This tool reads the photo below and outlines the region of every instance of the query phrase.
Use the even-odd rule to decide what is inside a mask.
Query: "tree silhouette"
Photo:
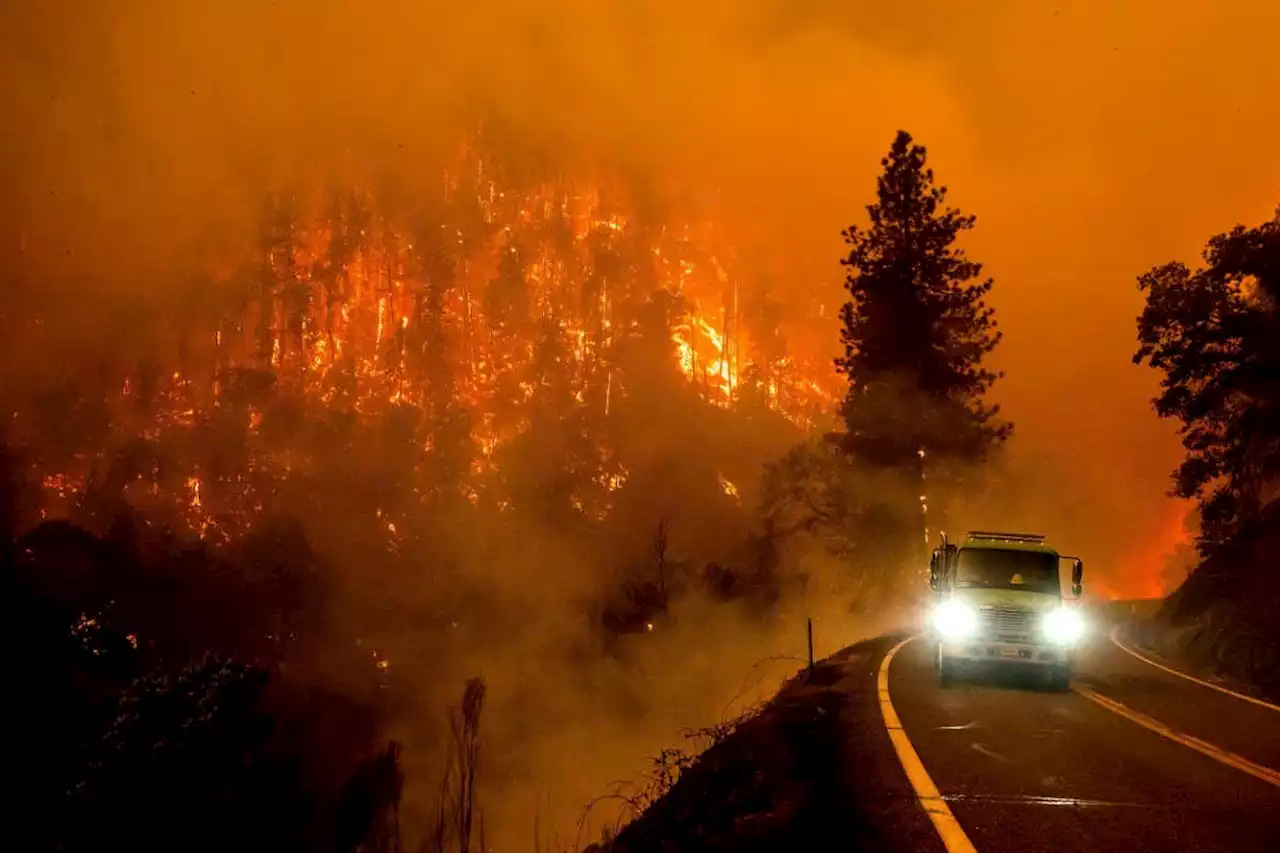
[[[419,381],[423,383],[425,443],[429,448],[422,465],[422,471],[434,506],[455,506],[460,500],[461,486],[468,473],[474,453],[472,442],[472,415],[456,398],[457,387],[463,380],[461,342],[467,335],[466,328],[457,328],[451,318],[448,303],[457,285],[457,244],[450,241],[446,227],[447,217],[437,210],[419,212],[414,228],[413,260],[422,284],[415,321],[412,325],[415,335],[413,360]]]
[[[946,461],[979,462],[1011,433],[1011,425],[997,420],[998,407],[986,404],[983,397],[999,377],[984,366],[984,359],[1000,341],[992,309],[984,303],[993,281],[979,278],[982,268],[954,245],[960,233],[971,229],[976,219],[945,205],[946,188],[936,185],[923,148],[899,130],[878,179],[877,200],[867,208],[871,224],[866,228],[851,226],[842,233],[851,251],[841,263],[849,269],[845,285],[851,298],[842,309],[844,355],[836,360],[837,370],[849,378],[849,391],[840,409],[845,428],[842,447],[859,464],[923,475],[926,456]],[[897,511],[905,534],[916,525],[911,519],[920,511],[904,505]]]
[[[574,397],[581,384],[575,379],[570,342],[558,319],[546,316],[539,321],[530,360],[522,372],[522,383],[532,390],[523,412],[528,428],[505,444],[500,453],[499,470],[504,481],[504,489],[518,510],[532,515],[561,530],[570,529],[583,513],[574,504],[589,510],[599,503],[597,476],[601,451],[597,444],[601,416]]]
[[[374,750],[382,750],[380,688],[371,667],[351,668],[343,655],[350,642],[329,642],[324,635],[321,566],[293,521],[273,521],[216,555],[189,545],[174,553],[146,526],[120,516],[102,539],[65,521],[47,521],[23,535],[0,563],[0,660],[17,701],[9,713],[3,779],[13,819],[4,836],[14,849],[75,851],[102,848],[143,850],[355,850],[375,833],[394,803],[395,750],[369,761]],[[330,673],[338,665],[356,688],[337,695],[315,685],[317,664]],[[340,845],[333,847],[335,817],[341,821]],[[338,798],[364,806],[343,807]]]
[[[783,304],[770,293],[763,281],[757,289],[753,289],[744,300],[743,323],[746,331],[752,341],[756,342],[756,358],[743,369],[738,390],[740,405],[747,410],[776,409],[781,391],[782,367],[789,354],[782,330]]]
[[[525,396],[520,384],[520,374],[527,359],[530,333],[530,298],[525,261],[518,246],[510,245],[501,250],[496,277],[489,284],[484,294],[483,305],[486,313],[488,338],[487,381],[490,386],[489,407],[493,416],[493,427],[499,436],[506,438],[517,431]]]
[[[1161,393],[1154,401],[1158,414],[1182,421],[1181,434],[1186,457],[1174,473],[1172,495],[1199,500],[1202,530],[1198,546],[1206,555],[1258,514],[1268,499],[1280,470],[1280,258],[1280,210],[1274,219],[1255,228],[1237,227],[1210,240],[1203,254],[1207,266],[1193,271],[1177,261],[1156,267],[1139,277],[1139,289],[1146,294],[1146,305],[1138,321],[1138,348],[1133,360],[1162,371]]]

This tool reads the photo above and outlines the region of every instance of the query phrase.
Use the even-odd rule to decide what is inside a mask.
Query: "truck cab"
[[[1084,623],[1077,608],[1066,603],[1081,597],[1083,564],[1079,558],[1062,556],[1038,534],[972,531],[958,544],[949,544],[944,534],[941,546],[932,552],[929,581],[936,597],[930,619],[930,637],[936,641],[939,679],[944,686],[952,682],[962,669],[976,664],[1039,669],[1055,690],[1068,690],[1078,647],[1084,633]],[[1061,588],[1060,563],[1070,561],[1072,599],[1064,599]]]

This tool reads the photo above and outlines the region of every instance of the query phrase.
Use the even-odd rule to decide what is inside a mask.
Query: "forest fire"
[[[1195,527],[1194,509],[1183,503],[1171,503],[1161,514],[1159,535],[1152,538],[1150,542],[1131,550],[1125,561],[1125,571],[1114,575],[1102,584],[1104,593],[1111,599],[1146,598],[1160,598],[1174,591],[1197,561],[1195,551],[1195,538],[1191,530]]]
[[[294,408],[318,406],[367,418],[402,417],[421,453],[441,451],[441,422],[451,410],[466,411],[474,454],[463,490],[473,502],[489,488],[504,446],[528,430],[544,399],[563,393],[571,410],[604,418],[666,359],[702,401],[722,409],[757,404],[805,429],[830,408],[839,383],[828,360],[792,354],[777,318],[745,316],[736,277],[718,260],[715,227],[706,223],[646,222],[626,211],[626,192],[559,180],[517,186],[480,155],[465,147],[434,198],[423,199],[417,216],[393,216],[383,201],[366,190],[275,194],[263,209],[257,250],[211,285],[239,299],[189,321],[182,338],[135,364],[118,365],[117,398],[104,401],[115,420],[158,444],[216,429],[232,430],[257,447],[238,471],[183,473],[171,487],[154,479],[157,490],[172,493],[188,529],[202,537],[243,528],[262,501],[270,469],[287,471],[307,463],[280,441],[281,413],[266,411],[284,396]],[[101,448],[85,447],[74,470],[44,471],[48,503],[73,501],[86,477],[108,463]],[[595,479],[604,494],[625,487],[626,471],[608,471],[602,453]],[[601,518],[608,509],[577,499],[586,514]]]
[[[48,2],[6,5],[0,224],[0,569],[12,704],[8,846],[26,850],[465,851],[531,848],[619,853],[665,847],[859,848],[864,805],[895,824],[869,841],[895,845],[911,805],[883,794],[883,714],[858,712],[892,653],[879,640],[823,663],[838,648],[905,627],[927,590],[920,535],[1018,520],[1069,545],[1086,563],[1085,596],[1165,593],[1199,560],[1180,511],[1197,504],[1215,544],[1262,523],[1265,535],[1240,549],[1240,592],[1205,589],[1255,615],[1280,508],[1250,519],[1253,477],[1275,469],[1276,392],[1211,361],[1226,343],[1233,363],[1273,367],[1280,318],[1223,288],[1243,271],[1275,271],[1276,224],[1235,232],[1202,275],[1172,263],[1132,281],[1158,259],[1192,258],[1210,232],[1269,217],[1277,183],[1271,15],[1096,3],[883,11],[840,3],[325,3]],[[935,663],[917,640],[894,658],[905,725],[951,700],[906,673]],[[1058,787],[1107,782],[1082,750],[1046,753]],[[1009,764],[973,757],[1001,790],[1022,758],[1043,754],[1031,730],[1006,742]],[[1237,617],[1244,639],[1275,635],[1273,612],[1254,621],[1209,610],[1204,639]],[[921,735],[920,759],[945,789],[957,770]],[[993,716],[1043,703],[1027,691],[994,693]],[[1166,519],[1168,474],[1181,458],[1184,505]],[[1183,793],[1173,756],[1151,802]],[[1136,837],[1128,810],[1097,834]],[[1280,661],[1239,647],[1215,660]],[[1160,703],[1143,693],[1131,707],[1162,720]],[[869,682],[844,666],[867,649]],[[1170,724],[1216,717],[1170,707]],[[1159,746],[1144,745],[1135,767],[1156,767]],[[789,672],[797,685],[756,714]],[[1152,370],[1131,365],[1136,330]],[[1092,714],[1074,742],[1101,741]],[[1016,842],[1016,825],[977,843]],[[1227,46],[1207,59],[1185,45]]]

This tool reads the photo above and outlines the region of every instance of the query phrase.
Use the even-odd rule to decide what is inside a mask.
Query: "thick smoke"
[[[494,130],[510,153],[571,176],[619,175],[716,222],[805,327],[791,344],[822,359],[835,355],[841,228],[862,216],[882,154],[898,126],[912,130],[957,205],[980,216],[969,250],[998,281],[992,299],[1007,337],[995,359],[1008,373],[995,392],[1018,431],[996,485],[950,515],[958,525],[1035,528],[1084,558],[1115,594],[1150,589],[1162,555],[1182,536],[1163,495],[1177,442],[1148,410],[1154,379],[1129,365],[1140,298],[1132,277],[1157,262],[1195,252],[1205,234],[1270,213],[1280,189],[1280,163],[1265,155],[1280,126],[1269,97],[1280,81],[1265,41],[1280,23],[1280,9],[1263,2],[1229,10],[1191,2],[1008,4],[981,10],[929,3],[870,8],[832,2],[601,3],[570,0],[451,3],[323,0],[162,3],[60,1],[0,9],[2,105],[0,244],[9,317],[36,310],[47,322],[38,332],[8,323],[0,379],[11,393],[42,389],[67,370],[154,339],[155,310],[198,294],[197,273],[227,273],[251,248],[263,192],[283,186],[362,181],[412,196],[431,192],[460,139],[480,125]],[[562,827],[589,796],[690,726],[721,714],[761,657],[803,653],[803,615],[819,614],[819,653],[883,626],[818,609],[837,595],[788,602],[769,629],[730,608],[683,615],[663,639],[583,666],[574,651],[590,642],[571,618],[604,587],[600,564],[532,524],[512,546],[446,568],[465,577],[450,592],[473,617],[428,640],[407,618],[400,647],[387,652],[397,672],[425,686],[405,720],[435,719],[471,674],[492,679],[493,801],[508,803],[505,831],[518,839],[537,810]],[[720,514],[716,547],[750,533],[759,463],[786,450],[786,435],[737,454],[742,509]],[[351,601],[371,611],[384,606],[360,572],[358,552],[339,519],[326,546],[349,573]],[[431,787],[441,746],[434,722],[404,729],[410,778]],[[704,558],[707,517],[689,508],[672,516],[672,553]],[[651,548],[652,513],[618,536],[630,556]],[[838,587],[840,570],[809,552],[786,559]],[[441,610],[433,592],[401,612]]]
[[[30,271],[43,279],[92,270],[91,285],[112,292],[167,289],[193,249],[242,240],[262,185],[290,173],[329,174],[372,161],[411,186],[460,127],[481,115],[500,117],[518,138],[568,160],[619,163],[667,183],[700,185],[719,201],[715,214],[767,247],[766,262],[792,289],[811,289],[835,304],[839,228],[856,216],[873,183],[873,165],[895,128],[904,125],[926,144],[957,202],[982,216],[973,249],[1000,283],[994,298],[1008,336],[999,360],[1011,371],[1000,392],[1027,455],[1083,460],[1097,476],[1065,500],[1097,507],[1070,536],[1095,548],[1099,564],[1115,564],[1142,538],[1156,535],[1164,478],[1177,449],[1168,429],[1147,415],[1153,379],[1126,364],[1139,302],[1131,277],[1155,262],[1196,252],[1201,236],[1269,213],[1280,185],[1280,168],[1257,147],[1279,129],[1266,97],[1280,72],[1265,62],[1265,39],[1280,12],[1262,1],[1221,9],[1197,3],[1005,5],[982,10],[920,3],[885,9],[821,2],[599,4],[573,1],[448,3],[242,2],[159,4],[128,0],[97,6],[67,1],[10,5],[2,14],[5,127],[4,183],[20,197],[5,210],[5,252],[24,244]]]

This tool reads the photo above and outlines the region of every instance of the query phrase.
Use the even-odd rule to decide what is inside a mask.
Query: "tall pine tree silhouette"
[[[900,130],[883,162],[876,202],[868,206],[869,228],[850,227],[842,233],[851,251],[841,263],[849,269],[845,285],[851,298],[842,309],[844,355],[836,360],[837,370],[849,378],[849,390],[840,410],[846,430],[840,441],[847,454],[860,466],[901,471],[918,480],[925,476],[926,465],[979,462],[1011,433],[1012,426],[997,419],[998,407],[984,403],[984,396],[1000,376],[984,367],[984,360],[1001,339],[992,310],[985,302],[993,280],[981,277],[982,267],[954,245],[959,234],[974,227],[975,219],[945,205],[946,188],[935,184],[924,147],[913,142],[909,134]],[[885,508],[899,534],[917,537],[923,528],[920,492],[911,487]]]

